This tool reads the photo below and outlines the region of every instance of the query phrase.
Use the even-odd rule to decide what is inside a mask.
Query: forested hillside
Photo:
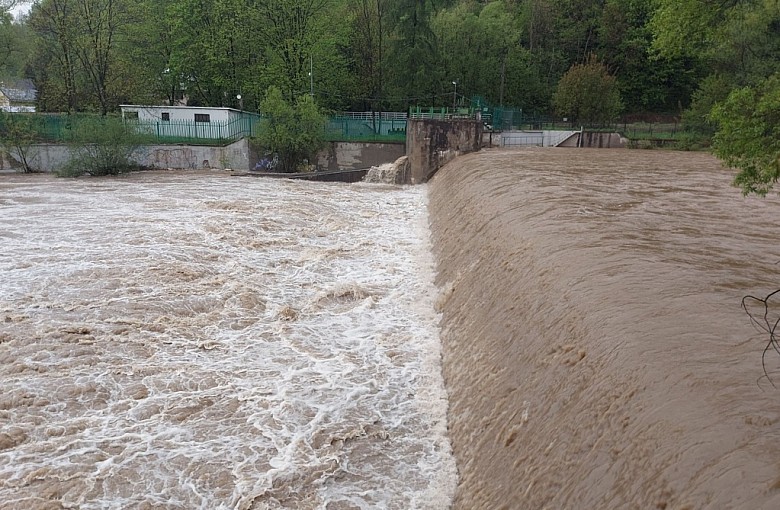
[[[275,85],[289,98],[312,91],[319,106],[333,110],[404,110],[410,105],[451,105],[454,94],[465,99],[479,94],[491,103],[542,113],[554,113],[552,99],[561,78],[573,65],[597,62],[616,78],[623,114],[650,113],[679,114],[687,110],[686,122],[702,129],[713,104],[724,100],[735,87],[758,86],[780,68],[780,2],[776,0],[187,0],[37,0],[26,18],[15,24],[3,16],[0,46],[1,73],[32,78],[39,89],[39,111],[115,111],[120,103],[169,103],[186,97],[190,105],[228,106],[256,110],[268,86]]]

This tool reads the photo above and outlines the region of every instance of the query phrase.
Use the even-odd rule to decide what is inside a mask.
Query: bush
[[[674,150],[689,151],[699,151],[707,149],[709,147],[710,141],[709,137],[698,132],[686,131],[679,135],[673,146]]]
[[[0,146],[6,150],[9,154],[13,154],[18,157],[21,164],[23,172],[28,173],[36,172],[32,166],[33,152],[33,146],[36,136],[36,132],[33,122],[33,118],[29,114],[19,113],[4,113],[0,112]]]
[[[133,160],[133,156],[137,151],[140,145],[140,138],[117,117],[101,117],[82,120],[75,126],[69,141],[71,158],[69,162],[57,175],[64,177],[74,177],[86,174],[93,176],[115,175],[139,169],[139,165]]]
[[[279,89],[275,87],[269,87],[265,98],[261,104],[261,111],[263,118],[258,135],[254,142],[263,152],[269,152],[275,155],[278,162],[277,169],[283,172],[296,172],[301,170],[305,161],[314,161],[318,152],[325,146],[324,133],[326,119],[319,111],[313,99],[307,95],[300,96],[293,106],[284,100]]]

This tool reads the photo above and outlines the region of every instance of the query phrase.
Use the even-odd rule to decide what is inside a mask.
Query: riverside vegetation
[[[190,105],[240,107],[257,112],[269,87],[275,86],[290,105],[306,93],[324,110],[404,110],[412,104],[447,105],[478,94],[492,104],[566,117],[570,122],[591,122],[592,104],[610,107],[594,116],[600,123],[621,114],[663,114],[682,118],[687,147],[712,138],[716,155],[740,171],[736,182],[746,192],[765,193],[779,177],[777,99],[780,94],[780,4],[775,0],[436,0],[39,0],[26,17],[13,22],[7,12],[14,0],[3,0],[0,21],[0,75],[32,78],[38,89],[38,111],[114,113],[120,104],[174,104],[185,99]],[[580,90],[581,97],[571,98],[566,87],[596,73],[601,81]]]

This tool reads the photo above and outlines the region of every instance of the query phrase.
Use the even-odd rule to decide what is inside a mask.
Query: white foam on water
[[[48,176],[11,176],[0,182],[0,385],[0,507],[42,508],[54,501],[81,508],[388,508],[448,508],[454,494],[457,474],[446,434],[446,394],[443,388],[424,187],[395,188],[240,178],[213,173],[144,173],[116,179],[59,180]]]
[[[372,183],[399,184],[399,173],[407,163],[407,156],[402,156],[393,162],[371,167],[364,178],[364,182]]]

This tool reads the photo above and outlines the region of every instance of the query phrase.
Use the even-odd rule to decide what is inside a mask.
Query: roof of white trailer
[[[190,106],[176,106],[154,105],[118,105],[123,109],[127,108],[144,109],[151,109],[174,110],[178,109],[185,110],[226,110],[241,113],[254,113],[227,107],[212,107]]]

